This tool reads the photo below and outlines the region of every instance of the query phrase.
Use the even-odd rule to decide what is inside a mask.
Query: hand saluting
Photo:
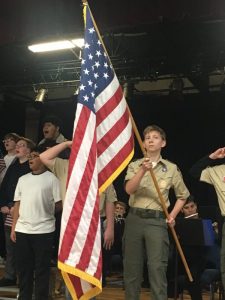
[[[210,157],[208,158],[215,159],[221,159],[225,158],[225,147],[221,147],[223,148],[220,148],[216,150],[208,156]]]

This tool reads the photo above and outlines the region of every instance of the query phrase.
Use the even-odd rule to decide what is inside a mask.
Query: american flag
[[[6,167],[6,166],[5,162],[4,157],[1,151],[0,152],[0,174]]]
[[[102,259],[101,254],[101,238],[99,212],[99,191],[102,192],[114,180],[130,161],[133,155],[133,138],[132,127],[126,103],[122,90],[103,46],[92,16],[89,7],[85,4],[85,43],[82,56],[81,67],[81,79],[74,127],[73,142],[69,164],[68,183],[62,218],[58,265],[61,270],[65,281],[69,289],[73,299],[89,299],[102,291],[101,278]]]

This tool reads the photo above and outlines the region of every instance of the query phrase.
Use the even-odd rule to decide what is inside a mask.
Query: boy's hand
[[[166,221],[170,227],[174,227],[176,223],[174,218],[173,217],[169,215],[169,217],[170,218],[166,219]]]
[[[66,143],[68,148],[71,148],[72,147],[72,143],[74,142],[70,141],[67,141]]]
[[[15,244],[16,240],[16,235],[15,230],[12,229],[11,232],[10,237],[11,239]]]
[[[150,158],[144,158],[142,165],[142,169],[143,167],[144,171],[147,171],[151,169],[152,167],[152,161],[151,163]]]
[[[221,148],[220,148],[215,151],[209,155],[209,158],[214,159],[221,159],[225,158],[225,147]]]
[[[10,212],[10,210],[8,206],[5,206],[1,207],[1,212],[4,214],[9,214]]]
[[[105,232],[104,233],[104,243],[103,245],[106,250],[110,250],[113,244],[114,240],[114,230],[113,230],[106,228]]]

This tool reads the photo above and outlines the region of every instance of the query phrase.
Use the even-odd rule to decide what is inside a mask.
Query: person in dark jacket
[[[4,277],[0,279],[0,287],[4,286],[8,286],[15,285],[16,283],[15,255],[14,251],[15,247],[13,243],[10,238],[12,223],[13,210],[14,210],[13,204],[14,198],[14,194],[18,180],[21,176],[26,174],[30,172],[30,169],[27,157],[35,146],[35,144],[29,139],[21,137],[16,145],[16,158],[14,162],[8,168],[1,185],[0,192],[0,208],[2,213],[4,217],[4,225],[6,244],[6,259],[5,272]]]

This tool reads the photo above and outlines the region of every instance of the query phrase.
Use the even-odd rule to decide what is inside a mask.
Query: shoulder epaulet
[[[176,164],[176,163],[173,162],[167,159],[164,159],[164,161],[174,165],[176,166],[178,172],[181,172],[179,168]]]

